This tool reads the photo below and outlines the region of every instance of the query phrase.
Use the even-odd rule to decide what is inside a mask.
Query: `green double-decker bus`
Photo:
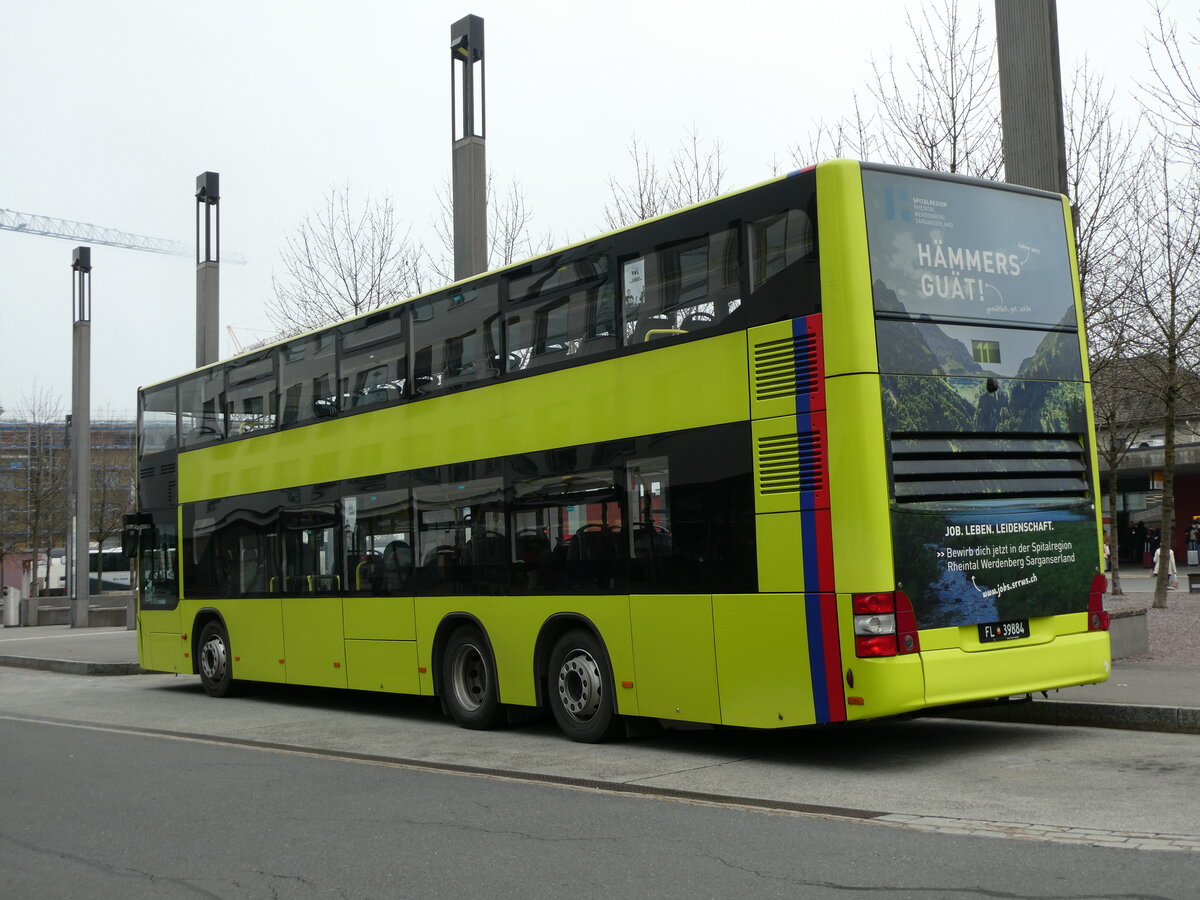
[[[436,696],[459,724],[480,729],[500,723],[508,707],[548,707],[568,737],[591,742],[618,735],[627,716],[769,728],[872,718],[1107,679],[1109,655],[1088,370],[1069,209],[1063,197],[1012,186],[841,160],[818,165],[149,386],[139,392],[138,509],[126,532],[138,556],[140,663],[149,670],[198,674],[206,691],[220,697],[250,680]]]

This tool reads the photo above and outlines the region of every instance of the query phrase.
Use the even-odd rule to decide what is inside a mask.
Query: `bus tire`
[[[202,686],[207,694],[213,697],[226,697],[236,692],[237,683],[232,677],[232,660],[228,635],[223,625],[217,619],[209,622],[203,627],[198,644],[197,662]]]
[[[611,669],[604,646],[591,632],[580,627],[566,632],[557,640],[549,657],[548,676],[548,693],[551,710],[561,730],[571,739],[578,742],[595,743],[610,740],[623,734],[624,722],[616,712],[615,699]]]
[[[472,625],[465,625],[456,629],[449,638],[442,659],[441,688],[446,709],[457,724],[468,729],[485,730],[499,723],[504,713],[499,700],[495,663],[488,645],[480,629]]]

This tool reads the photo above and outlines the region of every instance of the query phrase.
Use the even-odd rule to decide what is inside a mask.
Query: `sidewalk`
[[[1027,702],[962,710],[954,715],[989,720],[1118,728],[1200,734],[1200,593],[1188,594],[1188,570],[1180,568],[1180,589],[1170,592],[1171,610],[1151,611],[1150,656],[1114,662],[1111,679],[1103,684],[1065,688]],[[126,675],[139,673],[136,632],[120,628],[73,629],[62,625],[0,629],[0,666],[13,666],[84,675]],[[1106,598],[1106,608],[1146,608],[1152,604],[1153,577],[1148,570],[1135,569],[1121,574],[1124,597]],[[1170,617],[1168,629],[1155,629],[1155,618],[1161,613]]]
[[[1200,668],[1118,662],[1113,663],[1111,678],[1105,683],[1066,688],[1033,698],[1032,702],[1014,702],[1006,705],[977,707],[955,712],[954,717],[1035,724],[1067,725],[1192,734],[1200,734]]]
[[[1179,588],[1168,592],[1168,610],[1152,610],[1155,577],[1152,570],[1134,566],[1120,570],[1122,596],[1105,595],[1105,608],[1110,611],[1147,610],[1149,654],[1114,661],[1110,679],[1102,684],[1073,687],[1052,692],[1046,697],[1035,696],[1033,702],[970,711],[967,715],[994,720],[1200,734],[1200,593],[1189,593],[1189,574],[1200,574],[1200,567],[1178,566]]]
[[[137,633],[122,627],[101,627],[72,629],[68,624],[30,627],[9,627],[0,629],[0,666],[31,668],[80,675],[128,675],[143,672],[137,661]]]

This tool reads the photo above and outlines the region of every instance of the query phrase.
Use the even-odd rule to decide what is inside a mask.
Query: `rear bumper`
[[[921,652],[925,684],[925,705],[941,706],[1105,681],[1109,678],[1111,667],[1109,632],[1086,632],[1059,636],[1048,642],[1029,646],[1008,646],[990,650],[969,652],[954,648]]]

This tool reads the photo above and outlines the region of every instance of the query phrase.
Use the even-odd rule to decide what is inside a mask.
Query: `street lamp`
[[[455,279],[459,280],[487,270],[486,199],[484,39],[484,19],[474,15],[468,15],[451,25],[452,151],[452,175]],[[476,92],[478,92],[478,116],[476,112]]]
[[[72,412],[69,431],[70,457],[68,512],[69,523],[68,562],[71,628],[87,627],[89,623],[90,463],[90,329],[92,306],[91,265],[90,246],[75,247],[72,255],[73,351],[72,390]]]

